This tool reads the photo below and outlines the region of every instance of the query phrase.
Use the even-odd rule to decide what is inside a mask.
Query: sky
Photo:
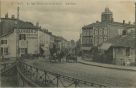
[[[135,10],[135,6],[134,4],[136,0],[1,0],[1,16],[4,17],[4,16],[7,12],[10,18],[13,13],[16,17],[17,11],[17,6],[21,7],[20,8],[20,19],[26,21],[30,21],[35,24],[37,23],[35,22],[39,22],[40,26],[47,29],[55,35],[62,36],[66,39],[69,40],[78,40],[80,37],[81,30],[84,25],[87,25],[93,23],[97,21],[101,21],[101,14],[107,6],[113,13],[113,15],[114,21],[121,22],[124,20],[126,21],[124,22],[129,22],[133,23],[135,18],[134,19],[135,13],[134,15]]]

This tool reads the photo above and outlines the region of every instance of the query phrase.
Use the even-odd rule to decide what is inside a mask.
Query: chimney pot
[[[123,24],[125,24],[125,20],[123,20]]]

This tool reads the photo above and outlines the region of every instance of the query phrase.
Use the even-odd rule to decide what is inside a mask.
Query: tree
[[[40,45],[39,49],[40,47],[40,55],[43,55],[44,53],[44,51]]]
[[[53,56],[55,52],[56,54],[57,52],[57,48],[55,44],[54,43],[52,49],[51,47],[49,48],[51,56]]]

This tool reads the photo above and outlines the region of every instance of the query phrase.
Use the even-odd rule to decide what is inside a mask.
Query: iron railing
[[[35,85],[33,86],[46,87],[105,87],[105,85],[93,83],[86,81],[75,78],[68,76],[58,73],[48,71],[41,68],[36,67],[25,63],[26,62],[20,61],[19,61],[17,66],[18,66],[19,71],[21,71],[21,73],[23,76],[24,77],[28,79],[30,80],[28,81],[32,82],[31,84]]]

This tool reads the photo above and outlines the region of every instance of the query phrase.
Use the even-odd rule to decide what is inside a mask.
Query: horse
[[[49,59],[50,63],[57,62],[57,57],[55,56],[49,56]]]
[[[77,57],[73,55],[67,55],[66,58],[66,62],[68,62],[72,61],[77,63]]]

